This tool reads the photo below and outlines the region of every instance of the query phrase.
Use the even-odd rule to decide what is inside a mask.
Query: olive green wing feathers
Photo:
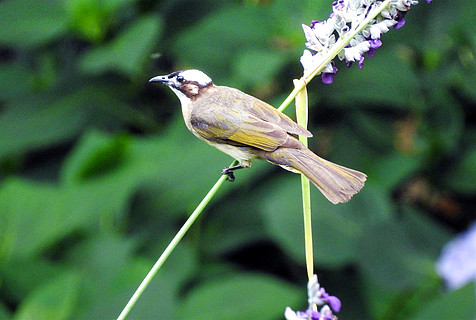
[[[202,114],[200,115],[192,115],[191,122],[193,129],[204,138],[207,140],[220,143],[231,142],[238,145],[255,147],[267,151],[272,151],[285,143],[288,138],[287,132],[273,124],[261,120],[251,115],[247,114],[236,117],[232,116],[231,119],[222,115],[218,115],[215,117],[210,117],[210,114]]]
[[[300,126],[294,121],[286,115],[270,105],[252,96],[245,94],[236,89],[227,88],[233,92],[234,92],[235,100],[241,102],[240,104],[244,107],[245,111],[253,115],[262,120],[276,125],[283,129],[287,132],[291,134],[295,134],[307,137],[312,137],[312,135],[309,131],[304,128]],[[243,93],[246,99],[246,102],[243,96]],[[237,94],[241,92],[241,95]]]
[[[288,133],[299,134],[306,136],[312,136],[309,131],[299,126],[288,117],[269,105],[251,96],[247,95],[236,89],[225,87],[220,87],[220,95],[212,95],[208,97],[204,97],[197,102],[191,115],[191,124],[193,129],[206,140],[222,143],[235,143],[239,145],[255,147],[267,151],[272,151],[286,143],[290,137]]]

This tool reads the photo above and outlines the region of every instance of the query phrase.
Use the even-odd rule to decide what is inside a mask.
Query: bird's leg
[[[240,165],[238,165],[231,167],[227,167],[222,170],[222,175],[226,175],[228,176],[227,179],[228,181],[232,182],[236,179],[235,178],[233,171],[244,168]]]

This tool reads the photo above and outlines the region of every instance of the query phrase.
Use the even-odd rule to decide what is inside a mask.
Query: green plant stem
[[[311,218],[312,217],[311,212],[310,189],[310,182],[305,176],[301,174],[302,195],[303,205],[304,230],[305,250],[306,263],[308,278],[311,279],[314,273],[314,269],[313,246],[312,227]]]
[[[146,288],[172,252],[192,225],[200,215],[210,201],[214,196],[221,186],[227,179],[227,175],[222,175],[196,208],[181,228],[177,233],[161,255],[134,293],[116,320],[124,320],[130,312]],[[239,164],[235,160],[229,167]]]
[[[301,178],[303,211],[304,229],[305,250],[306,264],[308,276],[310,280],[314,273],[314,266],[312,229],[311,218],[311,210],[310,187],[310,181],[301,173]],[[295,100],[297,121],[300,126],[307,128],[308,118],[308,99],[306,87],[303,87],[299,93],[296,96]],[[299,140],[307,147],[307,138],[303,136],[299,136]],[[299,86],[299,80],[294,80],[295,86]]]

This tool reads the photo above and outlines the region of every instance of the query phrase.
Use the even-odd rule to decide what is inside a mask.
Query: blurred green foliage
[[[193,137],[183,124],[177,98],[166,88],[147,85],[149,77],[187,68],[202,69],[218,83],[235,87],[278,105],[292,88],[292,79],[301,77],[299,59],[305,43],[300,24],[328,17],[331,1],[303,0],[236,1],[42,0],[0,0],[0,257],[0,319],[114,319],[161,252],[231,159]],[[369,174],[365,189],[347,204],[333,206],[313,189],[313,221],[317,272],[324,287],[343,301],[342,319],[471,319],[474,315],[474,284],[449,293],[435,272],[435,262],[444,244],[476,218],[476,37],[473,29],[474,5],[472,0],[448,1],[436,0],[428,5],[425,1],[408,12],[405,27],[382,36],[384,44],[374,58],[365,60],[363,71],[340,64],[334,84],[325,86],[317,79],[309,85],[311,109],[311,148],[326,158]],[[282,319],[285,307],[306,308],[306,282],[299,177],[265,163],[255,163],[252,168],[238,173],[236,183],[225,185],[167,262],[130,315],[129,319]]]

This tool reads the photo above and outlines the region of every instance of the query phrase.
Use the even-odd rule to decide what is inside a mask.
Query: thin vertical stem
[[[301,174],[302,195],[303,205],[304,228],[305,248],[306,264],[308,277],[310,280],[314,273],[313,244],[312,234],[311,215],[310,185],[309,181],[305,176]],[[308,100],[306,86],[300,89],[300,90],[295,99],[297,120],[298,124],[307,129],[308,115]],[[299,139],[307,148],[307,138],[300,135]],[[300,88],[300,81],[298,80],[294,80],[294,84],[296,88]]]

